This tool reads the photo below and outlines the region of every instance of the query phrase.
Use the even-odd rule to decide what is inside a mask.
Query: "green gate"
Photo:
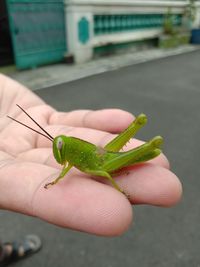
[[[67,52],[66,43],[65,21],[64,14],[64,5],[63,0],[20,0],[7,0],[7,4],[9,17],[9,21],[12,40],[15,59],[16,66],[21,69],[26,68],[33,68],[39,65],[62,61],[66,52]]]

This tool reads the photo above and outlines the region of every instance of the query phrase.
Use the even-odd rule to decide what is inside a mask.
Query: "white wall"
[[[120,33],[115,33],[103,35],[94,35],[94,27],[93,16],[99,14],[103,15],[110,14],[154,14],[156,13],[161,14],[165,14],[170,6],[172,13],[182,13],[185,7],[189,2],[186,0],[159,0],[161,1],[155,0],[65,0],[66,23],[67,33],[67,39],[69,54],[73,55],[77,63],[83,62],[87,61],[91,59],[93,55],[93,48],[96,46],[104,45],[107,43],[115,43],[124,42],[147,39],[148,38],[152,38],[159,35],[161,31],[159,28],[155,29],[147,29],[140,31],[132,31]],[[86,18],[89,23],[89,40],[85,43],[81,43],[78,37],[78,23],[82,17]],[[195,21],[196,25],[199,18],[200,20],[200,10],[198,13],[198,19]],[[199,5],[199,11],[200,9],[200,3]]]

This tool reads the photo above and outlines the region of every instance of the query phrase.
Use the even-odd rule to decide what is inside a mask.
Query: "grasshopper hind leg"
[[[141,115],[137,116],[135,120],[129,125],[127,129],[126,129],[115,138],[107,144],[104,148],[108,151],[117,152],[121,150],[127,143],[139,130],[142,127],[146,124],[147,120],[147,118],[145,114],[139,114]]]
[[[97,170],[93,171],[89,170],[86,170],[86,172],[92,175],[99,176],[106,178],[110,181],[114,188],[125,195],[127,198],[128,196],[120,187],[115,181],[109,173],[105,171],[101,170]]]

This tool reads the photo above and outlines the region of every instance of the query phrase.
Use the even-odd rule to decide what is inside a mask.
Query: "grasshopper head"
[[[65,159],[67,144],[66,145],[67,141],[67,137],[63,135],[58,135],[60,136],[55,137],[53,141],[53,153],[55,158],[58,163],[62,165],[66,162],[66,157]]]

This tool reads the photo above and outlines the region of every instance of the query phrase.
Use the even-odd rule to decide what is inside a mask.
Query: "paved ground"
[[[45,89],[35,92],[55,107],[64,110],[80,108],[91,108],[116,107],[126,109],[133,113],[145,112],[149,117],[150,122],[147,126],[145,131],[141,132],[140,137],[145,139],[159,133],[165,137],[165,151],[171,162],[172,168],[181,179],[184,187],[184,196],[182,202],[174,208],[164,209],[157,207],[138,206],[134,208],[136,220],[134,225],[125,235],[115,238],[102,238],[59,228],[36,219],[8,212],[0,212],[1,225],[0,234],[4,239],[13,238],[31,232],[37,233],[44,239],[44,248],[40,253],[23,262],[16,264],[15,266],[27,267],[40,266],[56,267],[71,266],[119,267],[123,266],[130,267],[167,267],[171,266],[182,267],[200,267],[200,261],[199,251],[200,245],[200,193],[199,143],[200,99],[200,51],[184,54],[127,67]]]

